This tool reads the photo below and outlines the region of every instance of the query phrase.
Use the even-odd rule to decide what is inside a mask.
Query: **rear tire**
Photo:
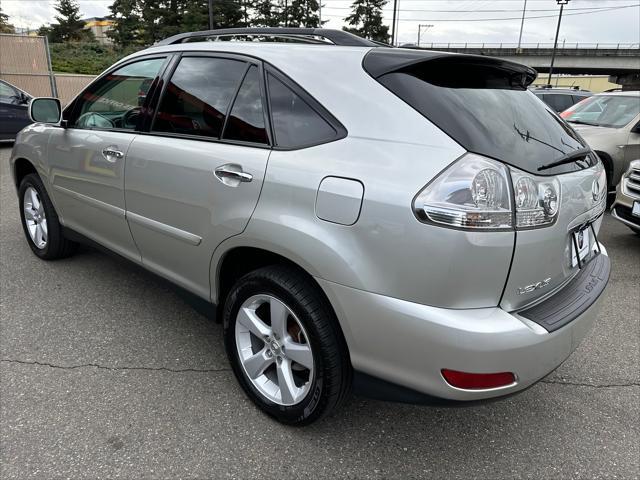
[[[294,268],[276,265],[259,269],[240,278],[230,291],[225,301],[223,311],[224,332],[226,351],[235,375],[245,392],[260,409],[285,424],[302,426],[309,424],[327,415],[342,403],[351,390],[352,372],[346,344],[331,306],[310,278]],[[289,378],[296,377],[294,386],[288,389],[281,370],[289,362]],[[250,362],[259,353],[265,354],[259,369],[255,370]],[[298,357],[301,350],[309,350],[312,357]],[[284,330],[278,327],[278,316],[284,319]],[[250,328],[244,328],[248,323],[252,324]],[[296,363],[297,357],[303,363]]]
[[[67,257],[75,253],[78,245],[64,237],[61,225],[54,207],[39,176],[35,174],[28,174],[22,180],[19,187],[19,201],[21,222],[28,244],[35,255],[44,260],[53,260]]]

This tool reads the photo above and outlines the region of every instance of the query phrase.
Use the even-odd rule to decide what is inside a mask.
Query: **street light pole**
[[[524,0],[524,4],[523,9],[521,24],[519,36],[518,45],[517,49],[519,50],[521,46],[521,42],[523,31],[523,27],[525,18],[525,14],[526,10],[527,0]]]
[[[553,69],[555,58],[560,27],[563,10],[564,5],[568,4],[569,0],[556,0],[559,5],[560,5],[560,9],[557,26],[554,44],[551,60],[549,72],[548,80],[547,84],[550,85],[553,72]]]
[[[208,9],[209,25],[209,29],[212,30],[214,29],[214,24],[213,5],[213,0],[208,0]]]

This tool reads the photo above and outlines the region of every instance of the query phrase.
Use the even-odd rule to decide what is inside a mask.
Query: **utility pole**
[[[398,0],[394,0],[393,7],[392,27],[391,40],[391,45],[393,46],[395,45],[396,27],[397,8]]]
[[[420,47],[421,37],[421,30],[424,26],[427,30],[428,29],[435,26],[432,24],[419,24],[418,26],[418,30],[417,47]]]
[[[213,5],[213,0],[208,0],[208,9],[209,25],[209,29],[212,30],[214,29],[214,24]]]
[[[568,4],[570,0],[555,0],[560,5],[560,9],[557,26],[554,44],[551,60],[549,72],[548,80],[547,84],[550,85],[551,83],[556,52],[559,33],[564,5]]]
[[[522,35],[523,33],[523,28],[525,17],[526,10],[527,0],[524,0],[524,3],[522,17],[520,30],[518,44],[517,49],[519,50],[521,46]]]

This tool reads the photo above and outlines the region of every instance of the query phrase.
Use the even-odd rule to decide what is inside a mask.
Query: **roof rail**
[[[189,32],[178,34],[160,41],[154,45],[169,45],[183,43],[202,36],[202,41],[212,38],[243,36],[251,36],[268,37],[288,39],[295,39],[306,43],[323,44],[331,44],[341,46],[363,46],[372,47],[384,45],[380,43],[365,39],[345,31],[332,29],[314,28],[293,28],[271,27],[259,27],[255,28],[234,28]]]

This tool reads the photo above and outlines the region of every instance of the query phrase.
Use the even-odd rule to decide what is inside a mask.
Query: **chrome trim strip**
[[[190,244],[197,247],[202,241],[201,237],[191,233],[146,217],[127,210],[126,215],[127,219],[142,226],[167,235]]]
[[[78,200],[86,203],[94,207],[107,212],[113,215],[121,217],[125,217],[125,210],[115,206],[85,195],[68,189],[64,187],[54,184],[53,188],[58,191],[74,198]]]

